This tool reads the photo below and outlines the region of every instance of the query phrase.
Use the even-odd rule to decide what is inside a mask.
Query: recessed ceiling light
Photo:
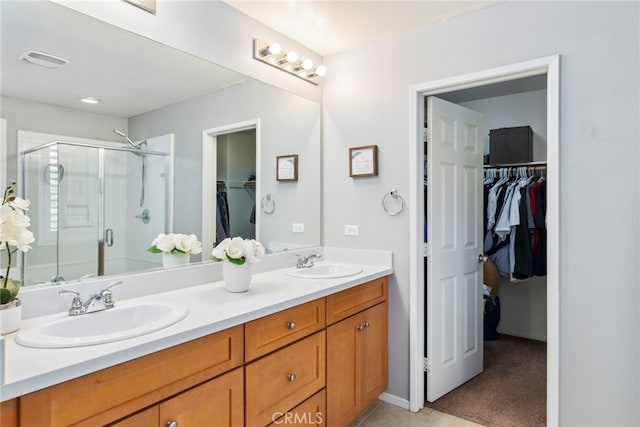
[[[82,97],[84,98],[80,98],[80,101],[87,104],[97,104],[101,102],[102,102],[102,100],[98,98],[92,97]]]
[[[42,52],[32,51],[27,51],[20,56],[20,59],[29,63],[40,66],[48,68],[58,68],[70,62],[69,60]]]

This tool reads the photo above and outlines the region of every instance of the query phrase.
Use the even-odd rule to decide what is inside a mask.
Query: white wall
[[[309,57],[316,63],[321,63],[318,54],[236,10],[222,1],[201,1],[195,0],[157,1],[157,13],[154,15],[125,2],[117,0],[98,1],[52,0],[57,3],[168,45],[211,61],[219,65],[317,101],[321,101],[322,93],[321,88],[252,58],[253,39],[258,38],[266,42],[279,41],[285,50],[295,50],[302,57]]]
[[[127,132],[127,118],[92,113],[80,110],[3,96],[0,100],[1,110],[0,115],[7,120],[7,179],[15,179],[17,172],[17,130],[23,130],[60,135],[65,135],[83,138],[112,141],[117,138],[111,130],[116,129]]]
[[[638,184],[639,3],[554,2],[507,2],[394,38],[324,59],[331,72],[325,79],[323,126],[323,187],[340,190],[323,192],[324,245],[393,250],[395,273],[390,285],[390,379],[388,392],[402,398],[409,398],[409,273],[409,212],[391,218],[383,213],[379,201],[393,187],[406,196],[409,191],[410,131],[409,126],[409,89],[411,85],[556,54],[561,54],[560,206],[560,424],[564,426],[638,425],[639,376],[638,259],[638,191],[630,190]],[[349,146],[377,144],[379,148],[379,177],[355,180],[348,177],[347,156]],[[344,224],[360,224],[360,236],[355,238],[343,235]]]
[[[283,241],[294,244],[317,245],[320,241],[320,104],[257,81],[243,83],[181,103],[131,118],[129,122],[129,133],[134,140],[169,133],[175,133],[175,204],[174,231],[182,233],[194,233],[201,237],[202,193],[202,134],[204,130],[260,119],[260,172],[258,178],[261,194],[272,194],[277,207],[272,215],[264,214],[260,217],[261,233],[259,240],[265,243],[272,241]],[[299,154],[299,180],[295,182],[276,182],[276,156],[289,154]],[[304,233],[292,233],[293,222],[305,224]]]

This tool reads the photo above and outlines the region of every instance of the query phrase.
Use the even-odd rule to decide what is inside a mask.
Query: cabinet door
[[[327,328],[327,426],[334,426],[347,425],[349,421],[356,417],[360,411],[360,401],[358,380],[361,376],[362,367],[357,358],[358,340],[360,333],[357,326],[363,322],[361,315],[354,315]]]
[[[160,404],[160,425],[165,426],[172,421],[176,421],[178,427],[204,427],[208,426],[215,427],[240,427],[244,425],[243,397],[244,393],[243,368],[237,369],[180,394]]]
[[[346,425],[378,398],[387,387],[388,379],[388,370],[387,303],[384,302],[339,322],[327,328],[327,422],[329,426]]]
[[[159,409],[157,405],[126,418],[125,419],[111,425],[111,427],[155,427],[159,426]]]
[[[379,395],[385,391],[388,385],[388,311],[387,302],[377,305],[363,312],[364,323],[365,327],[360,335],[359,357],[361,358],[362,371],[362,375],[360,383],[362,388],[361,395],[361,410],[365,409],[379,397]]]

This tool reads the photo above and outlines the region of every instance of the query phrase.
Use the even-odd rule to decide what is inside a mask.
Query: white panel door
[[[431,365],[426,377],[427,389],[427,401],[432,402],[482,372],[483,366],[483,349],[482,268],[479,258],[483,251],[482,239],[483,115],[473,111],[434,97],[428,97],[428,125],[431,136],[428,147],[429,174],[428,205],[429,242],[432,252],[428,260],[426,313],[427,319],[426,353]]]

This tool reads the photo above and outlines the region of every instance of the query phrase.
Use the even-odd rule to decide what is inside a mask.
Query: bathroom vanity
[[[148,349],[154,346],[153,337],[162,337],[162,333],[195,338],[42,388],[18,395],[2,403],[2,423],[3,427],[20,426],[112,425],[119,426],[262,426],[283,424],[345,426],[376,400],[387,387],[388,349],[388,277],[391,268],[365,266],[361,274],[340,279],[311,280],[288,277],[280,270],[255,275],[251,292],[241,295],[224,295],[231,308],[223,313],[214,313],[215,304],[208,307],[214,320],[201,321],[205,318],[195,302],[187,319],[162,331],[128,341]],[[108,365],[109,345],[105,344],[79,349],[24,349],[9,340],[9,350],[21,351],[33,357],[39,354],[45,358],[57,352],[67,352],[69,356],[93,353],[96,360]],[[198,300],[217,291],[218,284],[206,284],[185,290],[185,301]],[[77,360],[70,364],[82,365],[85,361]],[[37,378],[28,380],[28,384],[37,384]],[[60,370],[82,369],[60,366]]]

